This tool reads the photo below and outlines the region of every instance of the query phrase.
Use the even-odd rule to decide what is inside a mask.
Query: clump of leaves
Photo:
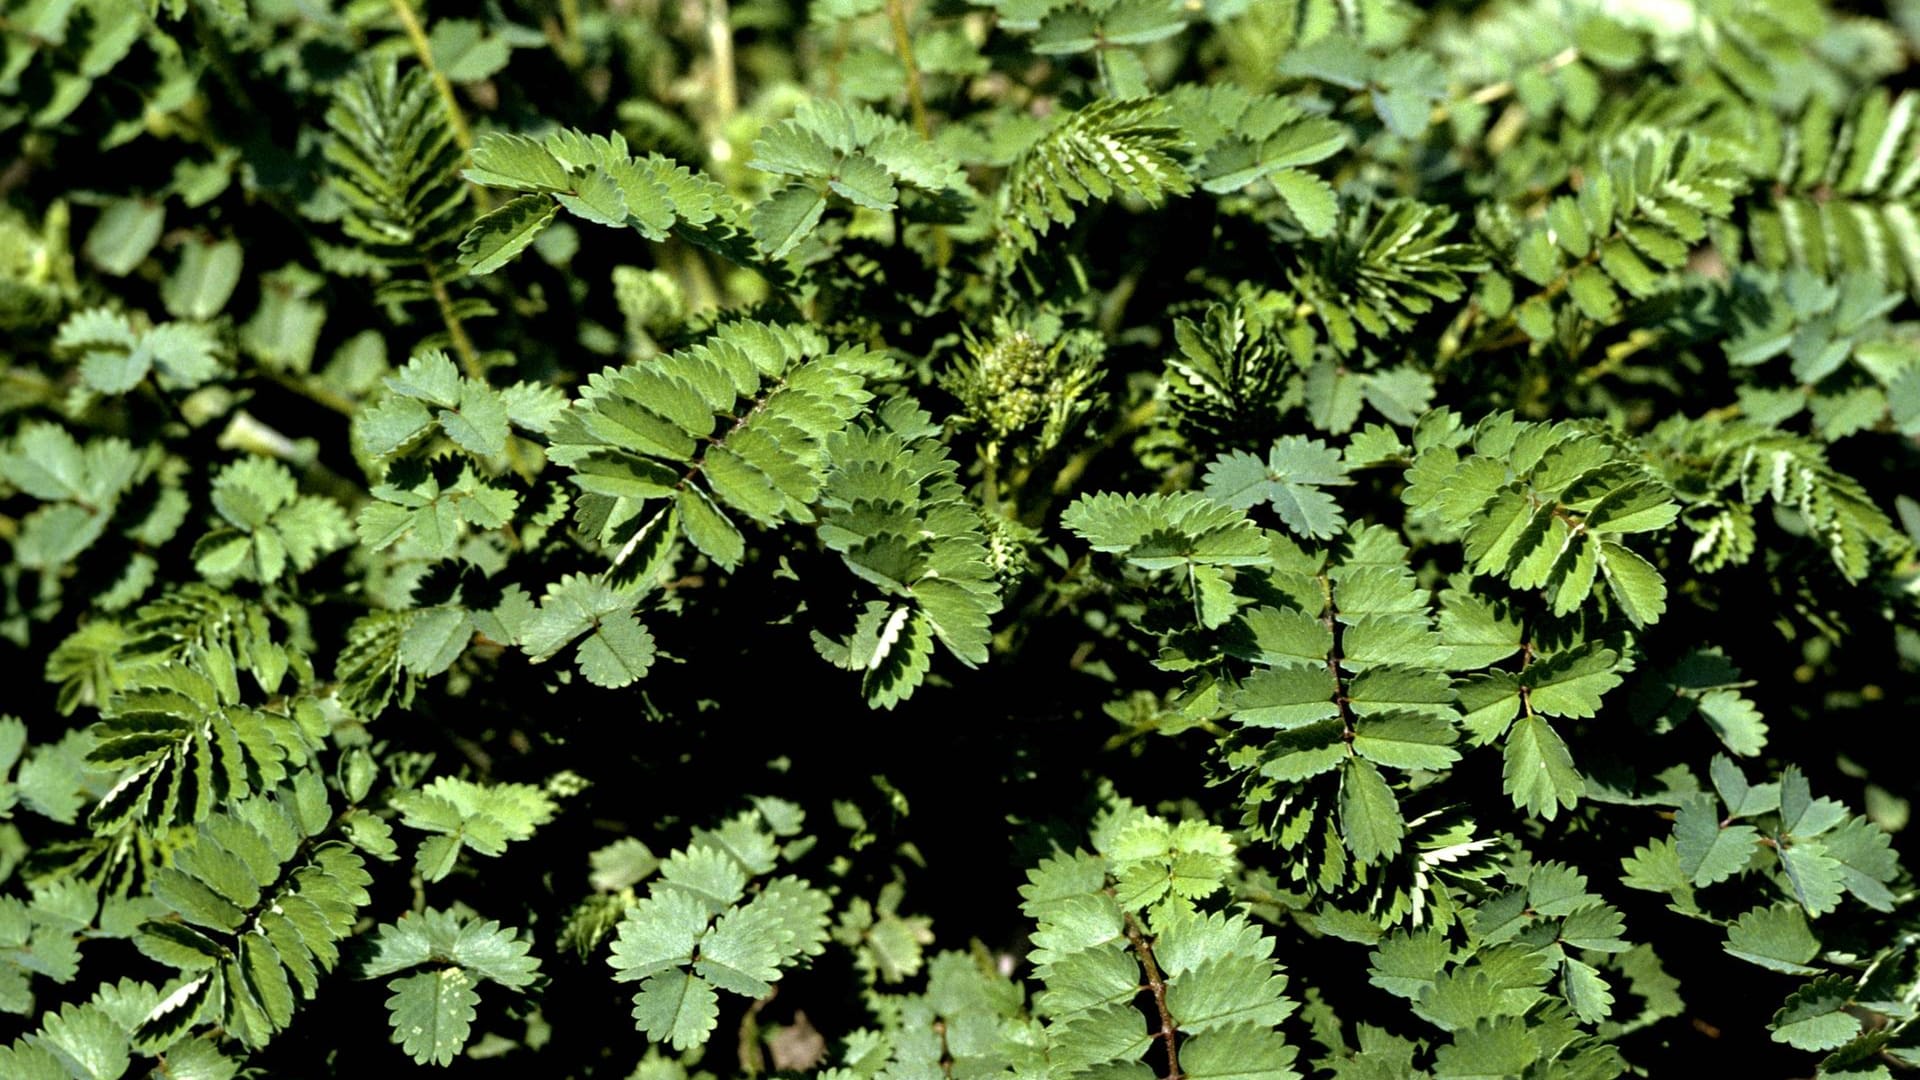
[[[1433,1078],[1747,1073],[1869,1078],[1920,1067],[1920,966],[1906,838],[1917,788],[1893,737],[1919,700],[1920,167],[1919,8],[1724,0],[1645,4],[993,0],[957,5],[822,0],[797,19],[763,5],[121,3],[14,3],[0,19],[0,661],[12,678],[0,750],[0,1077],[351,1075],[405,1067],[583,1077]]]

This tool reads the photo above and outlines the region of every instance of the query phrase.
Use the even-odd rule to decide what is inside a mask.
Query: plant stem
[[[988,442],[981,451],[982,471],[982,500],[987,514],[991,517],[1001,515],[998,480],[998,442]]]
[[[1073,490],[1080,476],[1099,454],[1115,446],[1129,434],[1147,425],[1156,414],[1159,407],[1158,399],[1148,399],[1130,410],[1099,444],[1081,451],[1068,460],[1056,476],[1050,492],[1057,498]]]
[[[307,379],[299,379],[284,372],[262,369],[271,381],[296,394],[343,416],[352,417],[357,410],[357,404],[345,396]]]
[[[391,0],[391,4],[412,46],[417,59],[432,81],[447,112],[456,142],[464,153],[470,155],[475,141],[466,117],[460,106],[450,81],[437,66],[433,58],[431,44],[412,6],[412,0]],[[492,193],[482,185],[470,182],[468,186],[475,204],[482,213],[493,209]]]
[[[360,484],[334,471],[318,460],[317,452],[311,442],[304,445],[241,409],[235,412],[215,443],[223,450],[239,450],[247,453],[276,459],[296,468],[311,488],[351,506],[364,502],[369,496]]]
[[[897,55],[904,68],[907,98],[915,130],[924,138],[932,139],[931,125],[925,102],[920,77],[912,50],[911,37],[905,10],[905,0],[886,0],[886,9],[894,38]]]
[[[894,40],[897,55],[904,69],[907,98],[914,129],[923,139],[932,140],[931,120],[926,105],[921,79],[914,56],[904,0],[886,0],[886,9]],[[936,266],[945,267],[951,258],[951,243],[944,226],[936,224],[932,228]]]
[[[716,160],[725,160],[731,157],[731,151],[724,132],[738,108],[738,94],[729,6],[726,0],[708,0],[705,25],[710,61],[713,67],[711,91],[712,96],[708,135],[708,154]]]
[[[1147,975],[1147,988],[1152,994],[1160,1022],[1160,1029],[1154,1035],[1163,1040],[1167,1059],[1167,1072],[1162,1080],[1185,1080],[1178,1062],[1176,1044],[1178,1029],[1167,1005],[1165,981],[1150,946],[1136,917],[1130,912],[1125,912],[1126,935]]]
[[[1608,347],[1602,359],[1582,370],[1575,378],[1576,385],[1585,386],[1616,371],[1632,356],[1661,341],[1663,336],[1657,331],[1644,328],[1636,328],[1630,332],[1627,338]]]
[[[584,60],[584,51],[580,36],[580,10],[578,0],[561,0],[561,21],[564,37],[564,49],[562,53],[562,59],[569,67],[578,68]]]
[[[1462,101],[1475,105],[1485,105],[1501,100],[1515,92],[1516,86],[1511,80],[1503,80],[1479,88],[1466,96]],[[1540,74],[1550,74],[1575,62],[1581,57],[1577,47],[1569,46],[1536,66]],[[1451,113],[1454,103],[1444,102],[1434,107],[1430,116],[1430,122],[1437,125],[1446,121]]]
[[[454,308],[451,296],[434,263],[428,260],[424,265],[430,288],[463,369],[468,377],[481,382],[485,382],[485,370],[457,312]]]
[[[413,47],[417,58],[432,80],[448,112],[456,140],[463,150],[471,152],[473,140],[470,128],[449,81],[434,62],[431,45],[422,25],[413,10],[411,0],[391,0],[391,5]]]

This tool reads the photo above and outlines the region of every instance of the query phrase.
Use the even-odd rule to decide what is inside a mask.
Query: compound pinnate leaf
[[[1243,510],[1264,502],[1270,504],[1283,523],[1296,534],[1321,539],[1333,536],[1344,524],[1345,519],[1334,498],[1321,487],[1350,484],[1342,456],[1319,440],[1290,436],[1275,441],[1265,462],[1242,451],[1218,459],[1209,466],[1205,479],[1205,494],[1224,505]]]
[[[698,941],[708,928],[712,918],[710,910],[691,894],[676,889],[643,900],[630,909],[622,920],[609,960],[615,969],[615,981],[638,980],[669,968],[690,964]]]
[[[1681,868],[1696,886],[1708,886],[1730,878],[1745,869],[1754,854],[1759,835],[1752,826],[1736,825],[1721,826],[1717,805],[1709,796],[1697,796],[1682,803],[1675,813],[1675,842]]]

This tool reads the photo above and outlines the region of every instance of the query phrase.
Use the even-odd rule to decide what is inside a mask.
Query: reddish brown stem
[[[1161,1025],[1154,1036],[1163,1040],[1167,1059],[1167,1072],[1163,1080],[1186,1080],[1179,1066],[1176,1046],[1178,1030],[1167,1004],[1165,981],[1141,925],[1131,912],[1125,914],[1126,934],[1147,976],[1147,989],[1151,992]]]

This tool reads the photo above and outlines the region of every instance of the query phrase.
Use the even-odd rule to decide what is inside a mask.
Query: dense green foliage
[[[1904,832],[1920,780],[1899,746],[1920,689],[1920,88],[1920,2],[1832,7],[1807,0],[560,0],[0,0],[0,860],[0,1077],[11,1080],[337,1076],[404,1068],[534,1077],[1127,1080],[1896,1076],[1920,1069],[1920,927]]]

